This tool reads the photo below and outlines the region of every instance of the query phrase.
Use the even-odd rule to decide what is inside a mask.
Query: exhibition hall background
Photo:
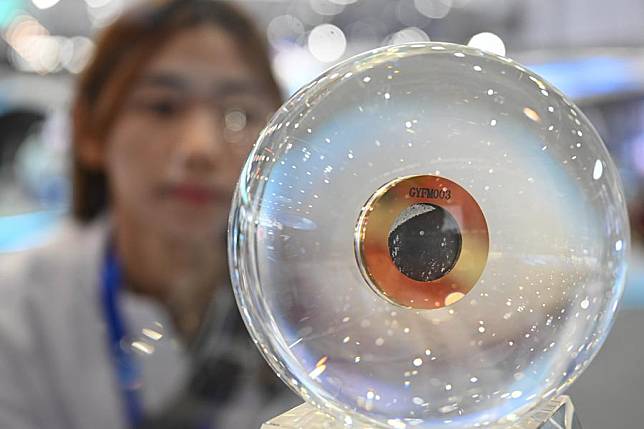
[[[359,52],[389,44],[430,40],[472,45],[514,58],[536,71],[578,103],[602,135],[621,172],[631,216],[633,247],[624,301],[615,326],[603,350],[571,390],[585,428],[642,428],[644,410],[640,404],[644,389],[644,253],[641,240],[644,235],[644,24],[644,2],[637,0],[405,0],[268,0],[260,1],[239,1],[256,19],[269,41],[274,69],[287,96],[331,66]],[[20,253],[43,244],[68,212],[70,201],[68,111],[74,80],[92,54],[94,33],[117,18],[124,8],[139,0],[0,0],[0,264]]]

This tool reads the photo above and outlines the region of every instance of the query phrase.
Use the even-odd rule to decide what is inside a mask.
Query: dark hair
[[[107,28],[99,37],[94,55],[79,80],[73,110],[72,144],[74,148],[73,171],[73,217],[82,222],[89,222],[106,210],[109,197],[108,180],[104,172],[83,164],[79,154],[79,148],[87,138],[103,141],[107,136],[119,112],[124,95],[147,61],[159,51],[165,43],[180,31],[202,25],[211,25],[226,31],[237,45],[239,52],[264,81],[265,86],[277,109],[281,101],[280,91],[271,70],[266,43],[249,18],[236,7],[227,2],[210,0],[171,0],[151,2],[124,15]]]

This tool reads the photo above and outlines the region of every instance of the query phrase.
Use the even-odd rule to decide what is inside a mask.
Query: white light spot
[[[490,126],[494,127],[495,125],[496,127],[497,121],[496,119],[492,119],[490,122]]]
[[[415,360],[414,358],[413,364],[414,366],[419,367],[423,364],[423,362],[421,358],[416,358]]]
[[[392,97],[391,96],[389,92],[387,92],[384,94],[384,98],[388,100]]]
[[[447,384],[446,386],[445,384],[445,390],[448,391],[452,390],[452,386],[451,384]]]
[[[580,304],[581,308],[585,310],[586,309],[588,309],[590,303],[589,302],[588,298],[585,298]]]
[[[340,28],[331,24],[321,24],[313,29],[309,35],[308,40],[308,47],[312,55],[321,62],[332,62],[338,60],[345,53],[347,45],[346,37]]]
[[[56,5],[61,0],[32,0],[32,3],[39,9],[47,9],[52,7]]]
[[[511,395],[512,398],[516,399],[522,396],[522,392],[520,391],[513,391]]]
[[[482,69],[479,65],[475,65],[474,67],[473,65],[473,69],[478,72],[481,72],[482,70]]]
[[[376,347],[377,346],[382,346],[384,343],[385,342],[383,338],[381,337],[380,337],[375,340]]]
[[[493,33],[487,32],[483,32],[477,34],[472,37],[468,43],[468,46],[480,49],[484,51],[488,52],[502,56],[505,56],[506,52],[506,48],[504,43],[502,39],[497,35]]]
[[[426,349],[425,351],[425,355],[428,356],[432,355],[431,354],[431,350],[430,349]]]
[[[622,240],[618,240],[615,244],[615,247],[616,251],[621,251],[623,247],[623,243]]]
[[[471,377],[470,380],[471,383],[476,383],[478,380],[478,378],[476,377]]]
[[[602,160],[596,160],[593,171],[593,179],[596,180],[600,179],[603,173],[603,165],[601,161]]]
[[[153,353],[155,349],[153,345],[140,341],[136,341],[131,344],[133,348],[143,353],[150,355]]]
[[[162,334],[154,330],[146,328],[142,328],[142,333],[149,338],[156,341],[159,341],[163,336]]]
[[[371,77],[367,76],[362,79],[364,83],[369,83],[371,81]]]

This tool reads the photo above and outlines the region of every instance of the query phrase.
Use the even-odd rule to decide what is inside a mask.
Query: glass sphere
[[[617,171],[597,133],[581,111],[543,79],[509,59],[453,44],[422,43],[383,48],[362,54],[334,67],[294,95],[275,115],[261,135],[241,175],[230,218],[229,247],[232,278],[241,313],[259,348],[280,378],[305,399],[347,422],[363,421],[398,428],[471,427],[511,423],[546,400],[563,392],[593,359],[607,335],[623,290],[629,235],[624,199]]]

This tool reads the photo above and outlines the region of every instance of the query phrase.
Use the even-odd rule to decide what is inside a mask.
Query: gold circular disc
[[[483,272],[488,258],[489,238],[487,223],[479,205],[466,190],[454,182],[439,176],[423,175],[399,178],[383,186],[370,198],[361,211],[356,227],[355,244],[356,257],[364,278],[374,291],[392,303],[408,308],[421,309],[441,308],[458,302],[473,288]]]

